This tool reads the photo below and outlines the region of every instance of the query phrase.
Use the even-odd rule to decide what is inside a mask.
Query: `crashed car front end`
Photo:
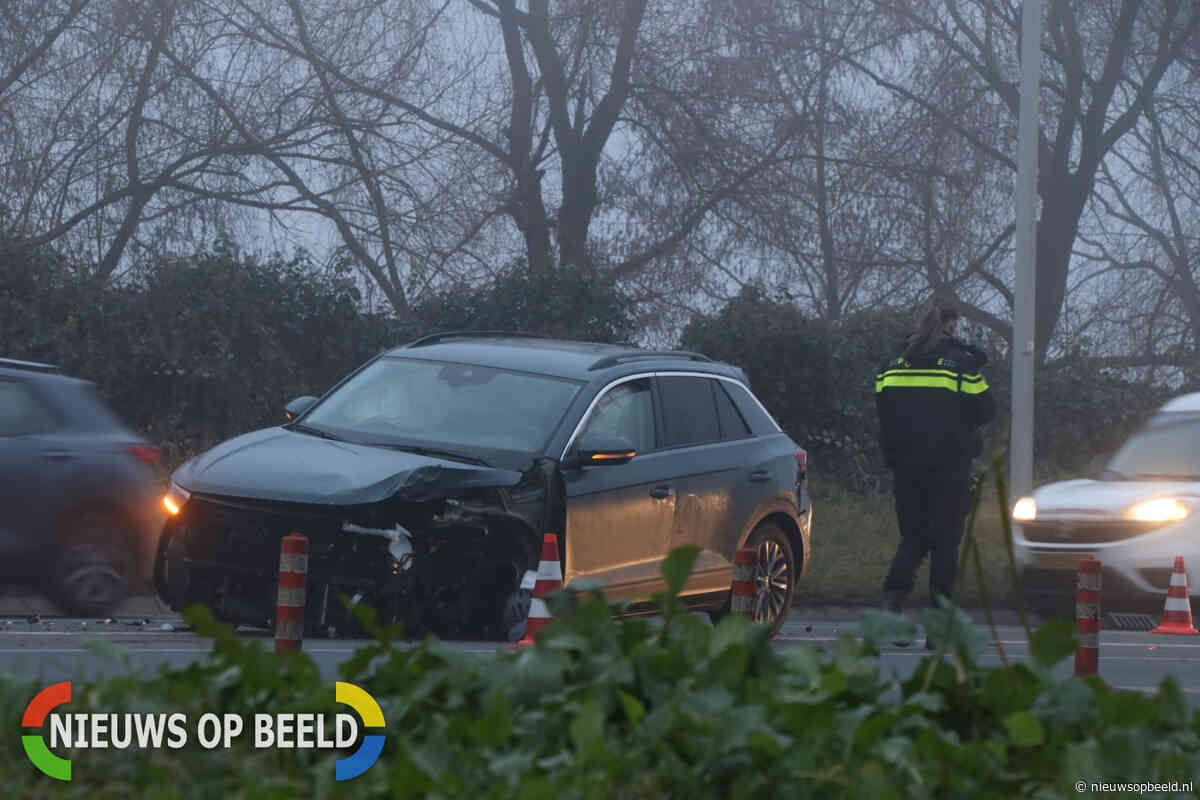
[[[308,539],[309,549],[305,618],[308,635],[355,631],[357,626],[346,602],[374,607],[381,622],[402,621],[407,635],[512,640],[521,636],[530,597],[521,587],[527,571],[536,568],[542,530],[556,512],[557,463],[541,459],[524,473],[502,469],[421,467],[398,478],[394,486],[339,503],[296,502],[292,499],[250,498],[190,489],[184,479],[175,481],[163,503],[172,514],[161,535],[154,579],[160,596],[176,611],[198,602],[209,607],[218,619],[240,624],[273,627],[282,536],[297,532]]]

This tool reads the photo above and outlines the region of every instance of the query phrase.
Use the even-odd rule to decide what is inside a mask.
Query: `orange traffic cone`
[[[549,533],[544,535],[542,552],[530,606],[524,638],[509,649],[513,649],[534,644],[534,636],[547,625],[551,616],[543,597],[561,588],[562,576],[556,534]]]
[[[1163,621],[1152,633],[1186,635],[1200,635],[1194,626],[1183,556],[1176,557],[1166,600]]]
[[[758,560],[757,551],[753,548],[740,548],[735,552],[730,604],[732,613],[753,620],[754,616],[754,600],[756,593],[754,580],[755,566]]]

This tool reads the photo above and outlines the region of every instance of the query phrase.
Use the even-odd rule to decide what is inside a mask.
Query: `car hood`
[[[1038,488],[1033,495],[1036,505],[1038,518],[1058,518],[1091,519],[1116,517],[1135,503],[1159,497],[1190,497],[1200,501],[1200,483],[1188,481],[1152,480],[1120,481],[1101,481],[1086,479],[1079,479],[1049,484]]]
[[[382,501],[399,493],[411,494],[415,498],[429,491],[443,493],[449,490],[517,485],[523,475],[517,471],[485,467],[391,449],[325,439],[278,427],[249,433],[227,441],[183,464],[171,478],[176,484],[190,492],[255,499],[335,505],[358,505]]]

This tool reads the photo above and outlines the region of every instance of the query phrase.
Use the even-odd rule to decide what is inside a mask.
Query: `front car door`
[[[46,439],[58,424],[56,417],[36,390],[24,380],[0,377],[0,510],[0,554],[7,559],[29,554],[44,546],[51,513],[49,501],[62,466],[61,453]]]
[[[643,600],[662,589],[661,563],[669,549],[674,518],[676,489],[672,476],[673,462],[659,450],[652,386],[649,377],[618,381],[603,390],[589,411],[575,444],[591,433],[621,436],[631,443],[638,454],[626,464],[576,467],[563,472],[567,497],[566,564],[565,581],[595,580],[604,585],[606,597],[616,600]]]

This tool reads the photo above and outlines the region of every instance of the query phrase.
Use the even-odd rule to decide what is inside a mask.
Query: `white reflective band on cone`
[[[1173,572],[1170,582],[1170,586],[1187,586],[1186,574],[1181,572]]]
[[[1077,619],[1085,619],[1090,620],[1099,618],[1099,611],[1098,604],[1094,603],[1081,602],[1077,604]]]
[[[1078,647],[1084,649],[1098,649],[1098,634],[1094,632],[1088,633],[1077,633]]]
[[[543,599],[539,598],[532,598],[528,618],[549,619],[551,616],[549,610]]]
[[[277,623],[276,638],[290,640],[301,640],[303,637],[303,624],[301,621],[287,620],[279,620]]]
[[[1190,611],[1189,601],[1183,598],[1167,597],[1165,605],[1165,611]]]
[[[307,573],[307,555],[302,553],[293,553],[286,552],[281,553],[280,564],[280,572]]]
[[[305,603],[305,589],[301,587],[290,588],[286,587],[280,587],[278,593],[278,598],[277,605],[288,607],[302,607]]]
[[[555,561],[540,561],[536,579],[543,580],[556,580],[561,581],[562,576],[560,563]]]
[[[1082,589],[1100,590],[1101,586],[1099,573],[1081,573],[1079,575],[1079,581],[1078,586]]]

